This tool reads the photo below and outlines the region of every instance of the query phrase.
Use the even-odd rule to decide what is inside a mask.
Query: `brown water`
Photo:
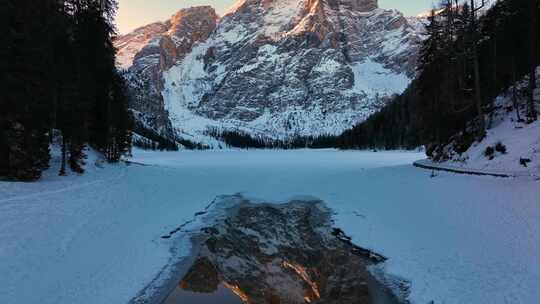
[[[231,290],[225,287],[221,283],[218,287],[216,291],[211,293],[203,293],[187,291],[183,289],[179,286],[171,293],[163,303],[164,304],[232,304],[243,304],[239,297],[234,294]]]
[[[174,290],[166,299],[162,304],[241,304],[245,304],[233,291],[222,284],[220,284],[216,291],[209,293],[195,292],[184,290],[178,285]],[[373,277],[369,277],[367,284],[369,291],[369,304],[402,304],[390,290],[379,282]]]

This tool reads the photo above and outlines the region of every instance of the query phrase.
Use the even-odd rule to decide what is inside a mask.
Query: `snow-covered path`
[[[86,176],[61,178],[51,173],[41,182],[29,184],[0,182],[0,304],[126,303],[158,273],[171,257],[171,245],[187,252],[187,240],[183,243],[174,238],[165,240],[159,237],[191,218],[218,195],[242,192],[249,196],[279,202],[298,195],[317,196],[335,210],[336,223],[360,246],[372,249],[388,257],[386,272],[412,281],[412,299],[414,303],[516,303],[536,303],[540,296],[540,183],[530,179],[510,179],[456,175],[447,172],[430,179],[430,172],[412,167],[411,162],[424,156],[408,152],[341,152],[330,150],[300,151],[220,151],[160,153],[136,151],[133,160],[153,166],[108,166],[103,169],[90,167]]]

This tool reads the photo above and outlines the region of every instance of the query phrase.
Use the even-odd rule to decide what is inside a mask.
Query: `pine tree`
[[[130,130],[129,114],[127,110],[127,95],[121,77],[119,77],[115,67],[115,49],[112,42],[112,38],[114,34],[114,27],[112,23],[112,18],[116,9],[116,2],[108,0],[86,2],[83,8],[76,13],[77,25],[76,35],[80,54],[82,69],[87,72],[82,83],[82,91],[86,97],[83,103],[89,105],[88,134],[90,144],[104,154],[109,161],[118,161],[123,153],[129,150],[130,140],[129,130]]]
[[[480,41],[478,22],[478,12],[484,8],[486,4],[486,0],[480,0],[480,4],[475,0],[470,0],[470,16],[469,23],[470,27],[469,34],[471,53],[473,62],[474,92],[474,103],[476,107],[477,115],[477,138],[478,140],[482,139],[485,135],[486,124],[483,110],[480,73],[480,61],[478,49],[479,39]]]
[[[129,152],[131,141],[130,134],[131,126],[123,81],[118,75],[115,66],[115,51],[111,41],[114,33],[113,19],[116,8],[116,0],[7,0],[0,7],[0,19],[5,22],[6,35],[0,35],[0,80],[7,89],[0,91],[0,175],[15,179],[31,180],[39,178],[43,170],[47,168],[49,159],[49,143],[53,138],[53,130],[58,129],[62,137],[62,165],[59,174],[66,174],[66,161],[74,172],[83,173],[85,144],[88,143],[102,152],[111,161],[118,161],[123,154]]]
[[[28,180],[33,180],[39,178],[43,170],[47,168],[49,159],[48,143],[51,118],[49,110],[51,106],[51,85],[48,72],[52,62],[52,54],[53,50],[48,32],[51,28],[51,21],[49,17],[55,13],[55,1],[7,0],[5,4],[8,13],[3,12],[7,30],[4,38],[5,56],[2,56],[2,81],[6,89],[2,91],[2,117],[0,121],[2,125],[2,146],[0,150],[6,157],[1,171],[9,178]]]
[[[540,13],[538,1],[534,0],[529,0],[527,6],[526,6],[529,13],[529,29],[528,33],[529,45],[528,61],[529,69],[528,102],[528,109],[527,114],[529,122],[536,121],[537,119],[537,113],[535,107],[534,92],[536,88],[536,68],[539,62],[537,52],[539,51],[538,44],[538,26],[540,26],[538,22],[538,14]]]
[[[441,114],[439,92],[439,82],[442,71],[440,63],[444,46],[442,33],[443,29],[439,16],[434,9],[428,19],[428,23],[426,30],[428,37],[424,42],[420,50],[420,55],[418,61],[418,69],[419,73],[418,80],[418,89],[421,96],[420,101],[420,107],[423,111],[423,123],[432,127],[424,130],[424,137],[428,138],[432,141],[439,142],[441,137],[440,114]]]

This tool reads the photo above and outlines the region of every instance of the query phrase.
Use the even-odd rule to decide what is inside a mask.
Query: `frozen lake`
[[[389,258],[381,272],[390,277],[395,276],[411,281],[411,300],[415,303],[517,303],[534,303],[540,296],[540,203],[540,183],[534,180],[467,176],[440,173],[434,178],[426,171],[411,166],[412,161],[423,158],[423,154],[410,152],[343,152],[331,150],[151,152],[135,151],[132,160],[149,166],[107,166],[102,169],[90,165],[85,175],[60,178],[51,170],[40,183],[0,183],[0,303],[10,304],[43,303],[126,303],[161,273],[166,273],[172,258],[189,254],[189,232],[167,240],[160,237],[190,220],[217,196],[238,193],[272,202],[284,202],[293,197],[306,196],[321,198],[334,212],[335,225],[343,229],[357,245],[373,250]],[[198,228],[196,221],[186,225],[186,231]]]

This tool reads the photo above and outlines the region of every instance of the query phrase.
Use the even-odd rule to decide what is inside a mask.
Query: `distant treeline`
[[[83,172],[84,148],[89,145],[102,153],[108,161],[115,162],[130,149],[130,136],[131,123],[127,108],[127,93],[122,79],[115,67],[115,49],[112,43],[114,32],[113,18],[117,5],[115,0],[3,0],[0,6],[0,18],[3,22],[3,31],[0,37],[0,81],[2,88],[0,95],[0,176],[20,180],[36,180],[48,166],[50,157],[49,144],[52,140],[52,130],[60,130],[62,145],[62,164],[59,174],[66,174],[66,162],[74,172]]]
[[[416,123],[418,120],[417,113],[409,107],[413,104],[414,94],[414,87],[410,86],[403,94],[398,96],[379,112],[372,115],[365,121],[342,133],[336,140],[335,144],[337,148],[344,149],[380,149],[384,150],[405,149],[412,150],[422,145],[421,135],[419,131],[419,127]]]
[[[135,120],[134,129],[134,134],[138,134],[139,136],[134,135],[132,142],[133,146],[147,150],[160,150],[175,151],[179,150],[176,142],[144,126],[139,122]]]
[[[290,149],[313,148],[331,148],[336,146],[336,137],[331,135],[327,135],[303,137],[292,137],[288,139],[275,139],[263,136],[254,136],[238,130],[225,130],[211,129],[206,133],[210,136],[222,141],[230,147],[246,149],[254,148],[263,149]]]
[[[138,134],[133,137],[133,146],[136,147],[147,150],[174,151],[179,151],[179,145],[186,149],[193,150],[205,150],[210,148],[203,144],[197,143],[180,137],[170,138],[166,136],[161,135],[153,130],[145,127],[140,123],[136,121],[134,129],[134,134]]]
[[[527,75],[530,82],[526,94],[526,104],[520,104],[515,100],[514,108],[525,107],[527,115],[523,117],[516,117],[530,123],[538,118],[534,107],[535,69],[540,63],[540,24],[538,20],[540,13],[540,0],[502,0],[497,2],[486,13],[482,14],[482,1],[471,1],[443,0],[440,5],[442,10],[437,14],[433,12],[427,25],[427,33],[429,37],[423,44],[420,54],[417,77],[403,94],[394,99],[387,107],[364,122],[345,132],[339,137],[337,146],[341,148],[382,148],[386,149],[411,148],[421,145],[427,145],[429,155],[443,159],[445,156],[441,148],[460,134],[458,149],[466,150],[473,142],[484,138],[486,129],[491,128],[491,114],[494,108],[494,99],[502,92]]]

